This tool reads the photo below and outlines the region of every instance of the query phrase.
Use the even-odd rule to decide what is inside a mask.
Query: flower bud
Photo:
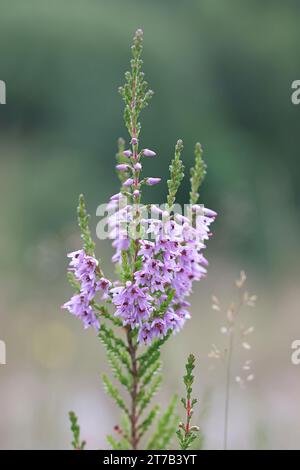
[[[153,151],[149,149],[143,149],[142,152],[144,156],[148,157],[152,157],[156,156],[156,153]]]
[[[123,186],[131,186],[134,182],[135,181],[131,178],[128,178],[123,184]]]
[[[137,171],[140,171],[142,169],[142,165],[138,162],[134,165],[134,169]]]
[[[118,194],[115,194],[112,196],[110,198],[111,201],[116,201],[122,198],[124,196],[120,193],[116,193]]]
[[[123,152],[123,156],[127,157],[127,158],[131,157],[132,153],[131,150],[126,150]]]
[[[146,184],[150,185],[150,186],[158,184],[161,180],[161,178],[155,178],[151,177],[146,179]]]
[[[130,167],[126,164],[118,164],[117,166],[116,164],[116,169],[119,171],[125,171]]]
[[[210,209],[206,208],[204,208],[204,215],[206,215],[208,217],[213,217],[213,218],[217,216],[217,213],[214,211]]]
[[[151,212],[155,215],[161,215],[163,212],[160,208],[155,205],[151,205]]]
[[[133,145],[137,145],[138,141],[137,138],[133,137],[131,141],[132,146]]]
[[[140,194],[140,191],[138,190],[134,190],[133,195],[135,198],[138,198]]]

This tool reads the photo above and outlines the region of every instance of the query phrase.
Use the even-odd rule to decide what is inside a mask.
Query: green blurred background
[[[236,448],[300,448],[300,369],[290,364],[291,341],[300,337],[299,306],[300,167],[299,160],[299,135],[300,107],[291,104],[291,82],[300,78],[300,3],[296,0],[251,0],[229,0],[225,2],[214,0],[122,0],[27,0],[22,2],[0,0],[0,78],[7,84],[7,104],[0,106],[0,192],[1,196],[0,267],[0,337],[7,345],[7,366],[0,366],[0,448],[67,448],[70,440],[67,418],[68,409],[75,409],[80,417],[84,436],[92,449],[105,446],[105,435],[117,421],[116,410],[102,390],[100,375],[106,369],[104,351],[92,331],[82,331],[81,325],[59,307],[71,293],[65,277],[67,252],[79,246],[75,209],[79,192],[85,193],[94,228],[96,224],[96,207],[119,189],[114,172],[114,158],[117,136],[127,137],[122,118],[123,106],[117,90],[128,67],[130,42],[135,29],[142,26],[145,36],[144,67],[148,81],[155,92],[151,105],[143,114],[142,146],[155,149],[159,158],[146,164],[147,173],[165,179],[176,139],[182,138],[185,144],[184,161],[187,168],[192,164],[194,142],[201,140],[209,172],[202,190],[202,201],[220,214],[207,253],[210,263],[208,278],[195,288],[193,299],[193,319],[179,336],[173,338],[165,348],[165,383],[159,399],[164,404],[175,389],[182,393],[179,378],[188,351],[194,352],[200,360],[195,391],[199,397],[209,395],[207,415],[199,420],[205,434],[205,448],[219,448],[222,444],[224,377],[221,367],[211,372],[207,358],[211,343],[218,343],[221,320],[209,307],[212,293],[229,301],[234,290],[234,280],[242,268],[248,272],[250,290],[258,293],[259,303],[250,320],[256,327],[251,354],[255,361],[255,382],[242,392],[234,386],[230,415],[230,446]],[[107,272],[111,274],[109,241],[104,241],[96,245]],[[155,190],[155,202],[163,202],[166,194],[165,184]],[[189,190],[187,177],[179,196],[180,202],[186,202]]]

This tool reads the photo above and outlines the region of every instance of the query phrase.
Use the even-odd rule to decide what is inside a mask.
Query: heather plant
[[[162,383],[160,351],[162,347],[174,333],[179,332],[190,317],[188,298],[192,291],[193,282],[201,280],[206,274],[207,261],[203,254],[205,243],[210,237],[210,226],[217,214],[199,203],[199,189],[205,176],[206,168],[199,142],[195,147],[195,163],[190,175],[191,188],[189,205],[184,215],[176,210],[176,196],[184,175],[184,167],[182,159],[183,142],[178,140],[170,167],[170,176],[167,182],[168,191],[167,202],[161,206],[142,204],[142,191],[145,186],[156,186],[162,179],[155,176],[142,176],[144,159],[158,159],[154,150],[141,147],[141,134],[140,113],[148,104],[153,95],[145,79],[142,64],[143,32],[137,29],[133,39],[131,66],[129,71],[125,73],[125,83],[119,90],[125,104],[124,119],[129,135],[130,146],[123,140],[119,138],[116,169],[121,186],[120,191],[111,197],[106,207],[109,234],[114,250],[112,261],[116,267],[116,279],[108,279],[95,252],[95,244],[92,238],[83,195],[79,197],[78,219],[83,245],[78,251],[70,253],[69,280],[75,291],[73,297],[62,306],[82,321],[85,328],[93,327],[105,348],[115,381],[104,375],[103,379],[104,387],[121,411],[120,423],[114,427],[115,434],[106,437],[112,449],[164,449],[169,446],[178,428],[177,397],[173,397],[170,404],[157,420],[160,409],[158,404],[152,405],[152,400]],[[187,413],[187,422],[184,429],[177,432],[182,449],[188,448],[194,439],[196,430],[189,425],[195,401],[190,397],[193,379],[194,357],[190,356],[187,364],[185,382],[187,397],[183,402]],[[71,413],[74,448],[83,448],[77,418]],[[128,400],[124,399],[123,391],[127,392]],[[147,431],[153,432],[146,440]]]

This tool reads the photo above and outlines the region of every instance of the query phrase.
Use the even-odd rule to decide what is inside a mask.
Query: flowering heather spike
[[[141,56],[143,48],[143,31],[139,28],[135,34],[133,40],[132,50],[131,70],[125,74],[126,84],[118,89],[125,103],[124,118],[127,129],[132,138],[132,144],[133,146],[137,145],[137,141],[140,131],[139,116],[143,108],[147,106],[153,94],[153,90],[148,90],[148,85],[144,78],[144,74],[142,71],[142,63]]]
[[[193,406],[197,403],[197,399],[192,399],[192,388],[194,380],[193,371],[195,367],[195,357],[190,353],[186,365],[186,374],[183,378],[184,383],[186,391],[186,397],[181,399],[181,401],[186,412],[186,424],[180,423],[178,428],[177,434],[179,441],[180,446],[182,450],[186,450],[190,447],[193,442],[197,437],[194,431],[199,431],[199,428],[196,426],[191,426],[191,421],[193,414]]]
[[[81,441],[80,436],[80,427],[78,423],[78,419],[75,413],[71,411],[70,413],[69,411],[69,417],[71,425],[71,429],[73,437],[72,446],[74,450],[84,450],[86,443],[85,441]]]
[[[79,199],[78,218],[84,244],[83,249],[69,254],[70,261],[69,274],[76,293],[62,306],[83,322],[85,328],[91,326],[95,328],[106,349],[115,378],[124,386],[130,397],[130,407],[126,404],[119,391],[110,381],[108,377],[104,378],[106,390],[127,417],[128,427],[118,427],[120,442],[109,436],[109,442],[115,449],[137,449],[143,436],[155,417],[158,408],[152,409],[141,421],[141,416],[156,392],[162,377],[155,375],[160,366],[160,348],[172,334],[178,332],[190,317],[188,298],[192,291],[193,282],[201,280],[206,274],[207,261],[203,254],[205,243],[210,235],[210,226],[216,215],[213,211],[196,206],[192,211],[192,220],[179,214],[170,216],[170,210],[174,205],[176,195],[183,176],[183,165],[181,159],[182,141],[177,142],[174,156],[170,169],[168,208],[141,206],[142,190],[144,183],[153,186],[160,182],[162,178],[140,177],[142,169],[141,160],[143,156],[154,157],[156,152],[149,149],[139,150],[139,138],[141,127],[139,120],[141,111],[148,103],[153,93],[144,78],[141,58],[143,33],[138,29],[133,39],[131,69],[125,75],[125,85],[119,89],[125,103],[124,118],[130,137],[131,148],[125,150],[125,141],[119,138],[116,167],[121,184],[121,191],[113,195],[107,205],[109,236],[115,251],[112,261],[117,264],[117,280],[111,281],[104,277],[94,253],[95,245],[91,237],[83,196]],[[153,444],[161,450],[168,443],[173,432],[172,412],[174,408],[173,403],[165,412],[158,425]],[[196,163],[192,173],[193,202],[201,180],[201,153],[199,148],[196,152]],[[187,427],[182,438],[185,448],[189,447],[195,429],[190,426],[193,402],[187,402]],[[189,358],[185,380],[188,388],[194,361]],[[140,343],[147,346],[145,353],[138,354]],[[106,327],[106,321],[110,321],[116,330]],[[248,304],[253,303],[255,299],[248,297]],[[148,215],[144,213],[143,208],[150,209]],[[117,327],[122,334],[117,335]],[[124,330],[127,336],[123,340]]]
[[[193,168],[191,168],[191,176],[190,180],[191,184],[190,199],[190,204],[196,204],[199,198],[199,194],[198,192],[201,185],[205,177],[206,173],[206,169],[207,167],[205,163],[202,158],[203,151],[200,143],[196,143],[195,148],[195,164]]]
[[[167,182],[169,193],[167,198],[167,202],[170,210],[171,210],[174,204],[176,195],[179,188],[182,180],[184,176],[184,166],[181,159],[181,155],[183,148],[183,144],[182,140],[178,140],[175,147],[175,155],[169,167],[170,173],[170,178]]]
[[[88,223],[89,215],[87,214],[84,197],[82,193],[79,197],[79,204],[77,210],[78,218],[78,222],[81,232],[81,237],[83,241],[83,243],[84,249],[86,253],[92,256],[94,253],[95,248],[95,244],[92,239],[91,234]]]

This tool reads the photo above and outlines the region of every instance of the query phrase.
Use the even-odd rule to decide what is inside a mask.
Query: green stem
[[[137,352],[137,346],[134,341],[132,337],[132,332],[129,330],[127,333],[128,348],[131,360],[132,366],[132,386],[130,394],[131,400],[131,410],[130,419],[131,431],[130,435],[131,435],[130,439],[131,445],[133,450],[137,450],[138,446],[139,439],[138,434],[138,425],[137,421],[138,421],[137,405],[138,385],[138,377]]]

